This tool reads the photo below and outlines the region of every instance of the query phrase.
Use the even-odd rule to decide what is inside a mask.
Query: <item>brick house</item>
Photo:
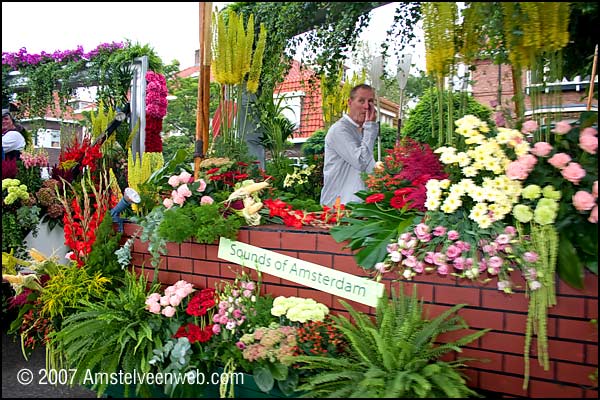
[[[516,113],[513,100],[514,92],[511,67],[507,65],[494,65],[488,60],[481,60],[475,63],[476,68],[472,74],[472,94],[475,99],[488,107],[496,103],[500,94],[500,105],[509,109],[513,117]],[[525,116],[529,117],[535,114],[560,112],[563,118],[571,118],[576,119],[580,113],[586,110],[589,85],[589,77],[583,79],[578,76],[571,81],[564,79],[561,83],[550,84],[549,86],[560,86],[561,94],[561,107],[542,106],[532,110],[531,92],[532,86],[529,72],[523,72],[522,85],[525,92],[524,102],[525,106]],[[592,99],[591,106],[592,111],[598,111],[598,99]],[[547,93],[542,95],[542,103],[548,103],[549,89],[545,89]],[[595,81],[596,88],[598,83],[596,74]]]

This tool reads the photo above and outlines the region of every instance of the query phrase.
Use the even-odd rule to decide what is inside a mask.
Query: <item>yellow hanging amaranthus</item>
[[[457,14],[457,8],[456,3],[427,2],[422,4],[421,8],[423,16],[423,28],[425,37],[426,59],[426,70],[428,74],[434,74],[439,78],[448,74],[450,66],[453,64],[455,53],[455,22]]]
[[[509,2],[501,2],[500,5],[502,9],[504,33],[510,62],[520,67],[530,68],[534,65],[535,57],[545,52],[559,51],[567,45],[569,38],[568,26],[569,18],[569,3],[545,2],[523,2],[519,3]]]

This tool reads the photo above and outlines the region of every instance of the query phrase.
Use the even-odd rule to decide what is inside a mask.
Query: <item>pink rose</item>
[[[170,198],[165,198],[163,201],[163,206],[168,209],[170,209],[173,205],[174,204],[172,199]]]
[[[578,185],[581,179],[586,176],[586,172],[579,164],[575,162],[570,162],[568,166],[561,170],[563,177],[572,183]]]
[[[563,135],[567,133],[571,130],[571,126],[569,122],[567,121],[560,121],[556,123],[555,128],[551,131],[559,135]]]
[[[536,142],[530,152],[533,154],[540,157],[544,157],[546,156],[552,151],[553,147],[549,143],[545,142]]]
[[[428,225],[421,223],[416,226],[414,230],[416,235],[419,240],[427,242],[431,240],[431,234],[429,233],[429,229],[430,229]]]
[[[159,314],[161,310],[161,308],[160,304],[156,303],[150,303],[152,304],[148,304],[148,311],[154,314]]]
[[[175,188],[179,185],[179,177],[177,176],[171,176],[168,181],[168,184]]]
[[[187,197],[191,197],[192,193],[187,185],[188,184],[182,184],[177,190],[177,191],[180,196]]]
[[[178,191],[174,190],[171,195],[172,199],[173,202],[181,206],[183,205],[185,201],[185,197],[181,195]]]
[[[206,189],[207,183],[203,180],[205,179],[200,179],[196,182],[199,182],[199,185],[197,189],[198,192],[202,192]]]
[[[598,139],[596,136],[588,135],[580,135],[579,140],[579,147],[589,154],[596,154],[596,152],[598,145]]]
[[[527,167],[529,171],[528,172],[532,170],[533,168],[537,163],[537,159],[534,155],[530,154],[526,154],[520,157],[519,157],[517,161],[523,164]]]
[[[175,313],[176,310],[172,306],[168,306],[164,308],[161,313],[165,316],[169,318],[173,317]]]
[[[593,223],[597,223],[598,221],[598,207],[596,204],[592,210],[592,211],[588,219],[589,222]]]
[[[186,184],[190,182],[190,177],[191,179],[192,175],[186,171],[182,171],[178,177],[181,184]]]
[[[595,128],[591,127],[587,127],[581,131],[580,135],[585,136],[597,136],[597,131]]]
[[[554,155],[547,161],[551,164],[551,165],[558,169],[562,169],[571,161],[571,157],[568,154],[564,153],[558,153]]]
[[[581,191],[576,192],[572,199],[574,207],[579,211],[586,211],[590,210],[595,206],[596,202],[595,197],[591,194],[585,191],[579,190]]]
[[[538,124],[536,121],[532,120],[529,120],[524,122],[521,131],[524,133],[529,133],[533,132],[538,129]]]
[[[512,161],[506,169],[506,174],[510,179],[515,180],[523,180],[527,178],[529,171],[526,165],[518,161]]]
[[[202,205],[209,204],[213,204],[214,202],[214,200],[209,196],[202,196],[200,202]]]

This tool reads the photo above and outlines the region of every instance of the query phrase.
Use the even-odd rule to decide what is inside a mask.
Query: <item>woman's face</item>
[[[3,133],[9,130],[11,130],[15,128],[14,124],[10,115],[6,115],[2,117],[2,131]]]

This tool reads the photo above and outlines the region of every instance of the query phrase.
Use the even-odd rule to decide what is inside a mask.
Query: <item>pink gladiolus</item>
[[[554,155],[547,161],[551,164],[551,165],[558,169],[562,169],[566,167],[567,164],[571,161],[571,157],[568,154],[564,153],[558,153]]]
[[[596,204],[592,210],[592,211],[588,219],[589,222],[593,223],[597,223],[598,221],[598,207]]]
[[[571,126],[569,122],[567,121],[560,121],[556,123],[555,128],[551,131],[559,135],[563,135],[567,133],[571,130]]]
[[[544,157],[548,155],[552,151],[553,147],[549,143],[545,142],[538,142],[534,144],[533,148],[531,148],[530,152],[535,155],[540,157]]]
[[[573,204],[575,208],[579,211],[586,211],[591,210],[595,206],[596,202],[595,197],[591,194],[585,191],[577,191],[572,198]]]
[[[580,135],[579,140],[579,147],[589,154],[596,154],[596,153],[598,146],[598,139],[596,136],[586,135]]]
[[[566,167],[561,170],[563,177],[572,183],[578,185],[581,179],[586,176],[586,172],[581,166],[581,165],[575,162],[571,162]]]

